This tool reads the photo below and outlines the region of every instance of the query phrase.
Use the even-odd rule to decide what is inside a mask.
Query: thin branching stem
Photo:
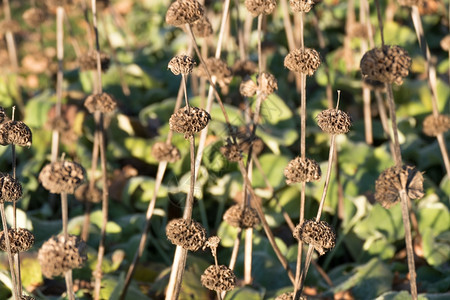
[[[3,233],[5,238],[7,253],[10,270],[11,275],[12,287],[12,292],[14,300],[19,300],[18,295],[20,294],[17,288],[15,271],[14,270],[14,265],[13,258],[11,250],[11,246],[9,236],[9,232],[7,224],[6,215],[5,213],[4,202],[0,202],[0,210],[2,221],[3,229]]]

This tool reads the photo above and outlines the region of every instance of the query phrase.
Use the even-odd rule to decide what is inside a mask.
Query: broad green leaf
[[[424,228],[426,229],[421,231],[422,237],[422,245],[425,257],[428,263],[433,266],[439,266],[449,261],[450,259],[450,232],[448,231],[444,232],[440,234],[436,234],[432,228]]]
[[[226,294],[225,300],[240,300],[238,299],[247,300],[260,300],[264,299],[262,293],[248,287],[243,287],[239,288],[236,288]]]

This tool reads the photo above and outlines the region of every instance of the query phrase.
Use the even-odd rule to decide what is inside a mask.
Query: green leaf
[[[225,300],[261,300],[263,299],[263,295],[262,293],[248,287],[243,287],[239,288],[236,288],[226,294]]]
[[[422,245],[425,257],[428,263],[433,266],[439,266],[449,261],[450,259],[450,231],[448,231],[438,234],[431,228],[427,228],[421,231],[422,237]]]

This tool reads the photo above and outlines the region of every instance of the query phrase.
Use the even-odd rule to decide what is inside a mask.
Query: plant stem
[[[75,296],[73,288],[73,281],[72,274],[72,270],[70,269],[64,273],[65,277],[67,293],[68,297],[69,300],[75,300]]]
[[[238,229],[237,235],[235,239],[233,248],[232,253],[230,258],[229,267],[232,270],[234,270],[235,264],[236,262],[239,249],[241,237],[242,237],[242,228],[240,227],[236,228]]]
[[[398,131],[396,119],[395,106],[392,88],[392,85],[389,83],[385,83],[385,85],[387,92],[387,97],[389,108],[389,113],[391,121],[392,130],[393,136],[394,152],[392,153],[397,167],[401,167],[402,165],[402,160],[398,135]]]
[[[10,269],[12,285],[12,289],[13,299],[15,300],[19,300],[18,295],[20,294],[17,288],[15,272],[14,268],[14,264],[11,250],[11,246],[9,236],[9,232],[7,224],[5,211],[3,202],[1,202],[0,205],[0,210],[2,221],[3,228],[3,232],[5,239],[9,265]]]

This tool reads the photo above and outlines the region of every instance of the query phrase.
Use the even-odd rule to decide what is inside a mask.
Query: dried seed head
[[[64,161],[57,162],[51,163],[43,167],[39,175],[39,181],[41,182],[45,189],[49,190],[52,193],[59,194],[64,192],[69,194],[73,194],[76,188],[81,185],[84,180],[84,168],[79,164],[74,162]]]
[[[252,149],[252,154],[259,155],[262,151],[264,148],[264,144],[262,140],[258,137],[253,135],[251,131],[247,128],[246,127],[242,127],[237,134],[237,137],[239,141],[239,147],[243,153],[249,153],[250,147],[251,145]]]
[[[310,76],[313,75],[320,65],[321,62],[319,54],[316,50],[309,48],[302,49],[296,49],[290,52],[285,58],[284,62],[284,66],[290,70],[297,73],[303,73]]]
[[[181,157],[179,150],[173,145],[172,144],[168,144],[164,142],[157,142],[153,145],[152,150],[152,155],[158,162],[165,161],[172,163],[178,161]]]
[[[380,203],[384,208],[389,208],[400,200],[399,192],[404,189],[410,199],[418,199],[422,198],[424,194],[423,189],[423,175],[415,167],[404,165],[400,167],[394,166],[383,171],[379,176],[375,183],[375,200]]]
[[[85,203],[89,202],[92,203],[98,203],[101,201],[102,197],[102,191],[94,185],[92,189],[91,190],[89,182],[81,184],[78,188],[77,187],[74,194],[77,201]]]
[[[302,241],[307,244],[311,244],[314,248],[321,255],[325,254],[329,250],[333,249],[335,246],[336,235],[334,230],[331,225],[324,221],[317,222],[313,219],[311,220],[306,220],[301,224],[297,225],[293,233],[294,238]]]
[[[277,81],[274,75],[271,74],[266,72],[262,72],[260,78],[258,75],[257,81],[259,86],[260,92],[266,95],[271,95],[274,91],[278,90],[278,86]]]
[[[245,76],[250,76],[256,72],[257,72],[258,68],[257,64],[255,62],[248,60],[238,60],[233,64],[232,68],[232,72],[234,76],[239,76],[243,78],[247,77]]]
[[[95,70],[97,70],[97,51],[93,50],[90,50],[79,57],[78,60],[79,65],[82,71]],[[102,72],[106,72],[108,70],[110,63],[110,58],[108,54],[101,52],[100,53],[100,63]]]
[[[375,80],[369,79],[368,77],[364,77],[362,82],[363,86],[364,87],[368,88],[373,91],[378,91],[383,93],[386,91],[385,87],[385,83]]]
[[[8,230],[9,239],[10,243],[11,251],[14,255],[16,253],[28,251],[34,244],[35,239],[33,234],[28,230],[24,228],[19,228],[15,229],[13,228]],[[0,231],[0,249],[5,252],[7,252],[7,247],[5,238],[4,231]]]
[[[87,97],[83,105],[87,108],[90,113],[95,113],[93,112],[99,111],[103,113],[109,113],[113,112],[116,108],[117,106],[117,102],[115,98],[110,94],[105,92],[98,94],[92,94]]]
[[[6,146],[12,144],[24,147],[30,147],[32,143],[32,133],[29,127],[22,121],[9,120],[0,124],[0,145]]]
[[[239,146],[234,143],[231,142],[229,138],[227,141],[227,144],[223,146],[219,149],[223,156],[224,155],[227,160],[232,162],[236,162],[242,159],[242,153],[239,147]]]
[[[236,282],[236,277],[231,269],[226,266],[222,265],[217,266],[215,265],[210,265],[204,272],[201,276],[201,284],[210,290],[218,291],[219,292],[224,291],[228,291],[232,290],[235,286]]]
[[[46,14],[44,10],[37,8],[33,7],[28,9],[24,12],[22,16],[24,20],[27,25],[33,28],[35,28],[39,26],[44,22],[46,18]]]
[[[9,118],[6,113],[3,107],[0,106],[0,125],[9,120]]]
[[[209,247],[209,248],[213,249],[217,249],[221,240],[218,236],[212,236],[208,238],[203,247],[203,251],[204,250]]]
[[[306,13],[310,11],[314,6],[316,4],[314,0],[290,0],[289,2],[293,12],[304,12]]]
[[[208,58],[205,62],[210,73],[211,77],[215,77],[217,82],[225,94],[228,90],[228,86],[233,78],[231,67],[230,69],[228,66],[223,60],[215,58]],[[196,70],[197,76],[202,77],[208,79],[207,73],[203,65],[200,65]]]
[[[193,32],[196,37],[208,37],[213,34],[213,30],[212,25],[207,16],[206,15],[201,18],[192,24],[191,23]]]
[[[202,130],[206,127],[211,119],[210,115],[204,110],[200,108],[194,107],[190,107],[188,112],[188,107],[183,107],[174,113],[169,120],[170,129],[176,132],[180,133],[184,133],[186,139],[193,134]]]
[[[15,178],[9,174],[6,174],[0,173],[0,203],[9,202],[17,202],[22,196],[22,187],[19,181]]]
[[[270,14],[275,10],[276,6],[276,0],[245,0],[245,5],[248,11],[255,17],[256,17],[262,14],[266,15]]]
[[[340,134],[347,133],[352,125],[352,121],[350,117],[346,112],[336,109],[328,109],[319,113],[317,117],[317,122],[319,127],[325,132],[331,134]]]
[[[426,135],[431,136],[436,136],[441,133],[443,133],[449,130],[450,128],[450,117],[449,115],[445,115],[439,114],[437,117],[433,115],[430,115],[425,118],[423,122],[423,131]]]
[[[181,74],[183,75],[187,75],[191,74],[196,63],[192,57],[185,55],[177,55],[171,59],[168,65],[168,69],[170,69],[173,74],[177,75]]]
[[[398,46],[391,46],[387,45],[381,48],[375,48],[365,53],[361,60],[360,65],[361,71],[364,77],[374,80],[391,83],[402,84],[404,77],[408,76],[410,66],[412,61],[407,51]]]
[[[36,300],[34,297],[22,295],[20,298],[20,300]]]
[[[171,4],[166,14],[166,23],[173,26],[181,26],[187,24],[191,24],[203,17],[204,13],[204,8],[202,4],[195,0],[177,0]]]
[[[179,218],[181,219],[174,219],[169,222],[166,227],[166,237],[170,240],[172,244],[183,247],[185,249],[192,251],[196,251],[203,247],[206,241],[206,231],[203,226],[199,223],[193,220],[191,220],[189,224],[185,219]]]
[[[349,29],[349,33],[350,37],[361,38],[367,38],[368,36],[368,32],[367,27],[365,24],[357,22],[356,22],[352,24]]]
[[[246,77],[248,78],[241,82],[239,89],[240,94],[245,97],[252,97],[255,95],[258,88],[257,84],[250,78]]]
[[[235,204],[228,209],[224,214],[223,218],[230,226],[244,228],[252,228],[259,223],[259,219],[256,210],[248,206],[245,206],[245,210],[240,204]]]
[[[423,0],[398,0],[399,5],[404,6],[412,7],[413,6],[420,6],[422,4]]]
[[[48,278],[52,278],[63,274],[67,271],[72,269],[79,268],[83,265],[87,258],[85,252],[86,248],[86,244],[76,236],[70,235],[66,241],[63,235],[56,236],[58,237],[53,236],[43,244],[38,253],[38,259],[40,263],[42,272],[43,275]]]
[[[290,161],[288,165],[284,170],[284,174],[286,178],[286,183],[288,184],[302,182],[309,182],[316,181],[320,180],[321,176],[321,170],[319,164],[315,160],[307,158],[303,159],[301,157],[297,157]]]
[[[4,20],[0,22],[0,34],[4,34],[8,32],[15,33],[16,33],[20,32],[21,28],[19,23],[17,21],[13,20]]]
[[[286,292],[276,297],[275,300],[294,300],[294,292]],[[299,299],[300,300],[306,300],[308,299],[304,296],[300,296]]]
[[[443,50],[446,51],[450,51],[450,34],[448,35],[447,35],[440,41],[440,45]]]

